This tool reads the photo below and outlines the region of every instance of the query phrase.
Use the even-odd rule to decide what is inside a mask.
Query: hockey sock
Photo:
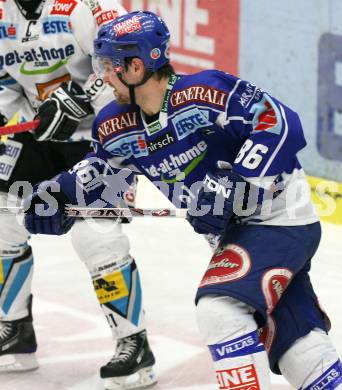
[[[144,311],[142,305],[142,298],[140,278],[138,270],[133,258],[129,254],[129,241],[127,236],[122,231],[121,224],[115,224],[111,221],[101,219],[97,222],[93,221],[89,222],[85,220],[76,222],[71,232],[72,242],[75,249],[79,257],[86,265],[90,273],[98,300],[111,328],[114,339],[122,338],[137,333],[145,329]]]
[[[256,331],[247,334],[235,339],[229,340],[219,344],[209,345],[209,349],[212,356],[220,389],[231,389],[235,388],[242,389],[266,389],[264,382],[266,377],[265,372],[266,367],[268,371],[267,362],[267,357],[265,360],[265,351],[264,346],[260,342]]]
[[[253,318],[252,310],[248,305],[226,296],[208,295],[201,298],[198,303],[197,312],[198,323],[202,335],[210,350],[214,363],[216,374],[220,389],[233,389],[246,390],[252,388],[256,390],[267,390],[271,389],[270,385],[268,357],[263,345],[260,341],[257,332],[257,326]]]
[[[318,378],[304,388],[298,390],[308,390],[325,389],[327,390],[342,389],[342,364],[340,360],[339,360],[330,367]]]
[[[101,272],[101,276],[93,274],[93,284],[100,304],[111,328],[115,339],[125,337],[139,332],[145,329],[144,312],[142,306],[142,294],[139,273],[135,262],[132,257],[129,255],[121,261],[120,267],[107,268],[105,272]]]
[[[279,367],[282,374],[294,388],[306,390],[330,390],[342,388],[342,366],[338,356],[337,352],[332,344],[328,335],[323,331],[317,328],[313,330],[305,336],[297,340],[286,352],[279,361]]]
[[[15,257],[2,253],[2,257],[0,257],[0,319],[6,319],[6,321],[11,321],[26,317],[29,313],[29,308],[28,310],[31,292],[31,286],[33,270],[33,257],[31,247],[28,246],[22,255]]]

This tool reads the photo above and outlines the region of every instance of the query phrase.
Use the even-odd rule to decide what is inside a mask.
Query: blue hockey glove
[[[24,222],[26,229],[32,234],[37,234],[60,235],[67,233],[71,228],[75,222],[75,218],[64,215],[64,206],[70,202],[63,192],[55,192],[52,190],[56,189],[56,181],[47,181],[38,184],[34,187],[32,195],[24,200],[25,215]]]
[[[223,169],[219,168],[212,172],[207,173],[203,181],[202,187],[199,192],[196,210],[194,211],[188,210],[187,219],[197,233],[219,235],[223,236],[231,219],[234,214],[234,200],[240,199],[241,195],[236,192],[245,185],[244,179],[239,175],[231,171],[230,166]],[[202,215],[197,215],[199,210],[208,210]]]

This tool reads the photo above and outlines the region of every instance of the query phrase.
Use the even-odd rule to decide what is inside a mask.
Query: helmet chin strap
[[[122,73],[117,73],[117,75],[120,81],[127,87],[128,87],[130,96],[130,101],[132,105],[136,105],[135,92],[135,88],[144,84],[150,79],[153,74],[153,72],[149,71],[145,71],[145,74],[143,78],[139,83],[135,84],[130,84],[123,80]]]

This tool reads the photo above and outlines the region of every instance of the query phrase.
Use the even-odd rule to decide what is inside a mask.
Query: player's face
[[[112,63],[111,63],[106,66],[105,67],[104,75],[102,80],[113,88],[114,95],[117,103],[122,104],[129,104],[130,102],[130,97],[128,88],[121,82],[116,71],[113,68]]]

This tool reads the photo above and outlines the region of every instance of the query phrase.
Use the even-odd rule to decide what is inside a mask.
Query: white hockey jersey
[[[115,0],[46,0],[43,6],[42,12],[38,20],[26,20],[12,0],[0,1],[0,111],[5,117],[10,118],[20,109],[22,120],[31,120],[36,113],[32,108],[36,109],[52,90],[56,89],[61,83],[72,79],[84,88],[92,72],[91,57],[93,50],[93,43],[99,27],[125,13],[124,8]],[[91,135],[90,128],[94,116],[90,116],[81,123],[73,139],[77,140],[83,138],[90,139]],[[109,101],[113,99],[113,95],[109,88],[93,101],[95,112]]]

